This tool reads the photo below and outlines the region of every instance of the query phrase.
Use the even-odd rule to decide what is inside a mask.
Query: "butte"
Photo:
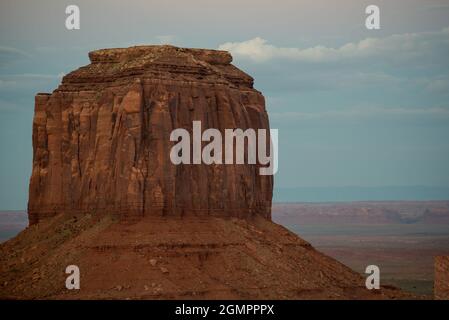
[[[271,221],[273,177],[259,175],[259,164],[229,165],[174,165],[170,160],[170,132],[178,127],[191,131],[193,121],[201,121],[203,128],[270,129],[263,95],[253,87],[253,78],[231,64],[232,56],[224,51],[179,48],[171,46],[139,46],[130,48],[97,50],[89,53],[90,63],[66,75],[57,89],[50,94],[36,94],[33,126],[33,164],[29,190],[29,226],[16,237],[0,245],[0,297],[10,299],[336,299],[381,299],[410,297],[401,291],[391,287],[370,291],[365,288],[365,278],[342,264],[316,250],[307,242],[285,228]],[[81,274],[80,290],[68,290],[65,286],[67,265],[78,265]]]

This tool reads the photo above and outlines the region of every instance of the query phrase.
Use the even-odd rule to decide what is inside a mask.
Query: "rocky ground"
[[[440,300],[449,300],[449,256],[439,256],[435,258],[435,299]]]
[[[339,262],[315,250],[311,245],[283,227],[260,217],[248,220],[210,217],[195,218],[159,217],[146,217],[134,223],[122,222],[111,216],[85,215],[76,216],[60,214],[52,218],[31,226],[12,239],[0,245],[0,298],[5,299],[239,299],[394,299],[417,298],[392,287],[384,287],[380,290],[368,291],[364,285],[364,278]],[[74,264],[81,269],[81,290],[66,290],[65,285],[65,267]]]

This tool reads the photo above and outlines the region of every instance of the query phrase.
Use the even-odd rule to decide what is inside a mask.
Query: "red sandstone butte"
[[[169,157],[170,150],[174,143],[169,138],[172,129],[184,128],[192,132],[192,121],[201,120],[202,130],[215,127],[224,133],[225,128],[255,129],[270,128],[263,95],[253,88],[253,78],[231,64],[232,56],[224,51],[179,48],[171,46],[139,46],[130,48],[97,50],[89,53],[91,63],[66,75],[57,89],[50,94],[36,94],[33,127],[33,168],[30,182],[28,210],[30,225],[59,213],[86,213],[105,212],[118,215],[125,220],[150,215],[211,215],[245,217],[257,214],[271,220],[271,206],[273,177],[259,175],[259,165],[173,165]]]
[[[365,277],[315,250],[310,244],[271,220],[272,176],[260,176],[258,165],[173,165],[168,157],[172,145],[168,137],[174,128],[192,129],[192,121],[201,120],[203,128],[241,128],[268,129],[268,119],[262,95],[253,88],[253,79],[230,64],[231,55],[220,51],[176,48],[171,46],[147,46],[125,49],[98,50],[89,54],[92,63],[65,76],[61,85],[53,94],[37,94],[33,133],[34,160],[30,187],[29,214],[30,226],[12,239],[0,244],[0,299],[382,299],[416,298],[392,287],[383,287],[379,290],[366,290]],[[81,275],[81,290],[68,290],[65,285],[67,275],[64,271],[69,264],[79,266]]]

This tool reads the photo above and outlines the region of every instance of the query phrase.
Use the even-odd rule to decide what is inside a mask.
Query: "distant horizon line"
[[[372,201],[445,201],[449,200],[449,186],[418,186],[351,186],[329,187],[279,187],[275,188],[273,196],[273,202],[349,202]]]
[[[401,186],[338,186],[284,187],[274,187],[273,194],[273,203],[334,203],[357,202],[416,202],[449,201],[449,186],[426,186],[422,185],[406,186]],[[0,208],[0,212],[13,211],[27,211],[27,209],[7,208],[4,209]]]

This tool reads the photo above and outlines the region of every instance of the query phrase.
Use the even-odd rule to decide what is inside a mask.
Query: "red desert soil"
[[[364,287],[364,278],[344,265],[315,250],[311,245],[283,227],[260,217],[248,220],[219,217],[186,218],[168,217],[146,217],[134,223],[120,221],[112,216],[70,215],[61,214],[31,226],[12,239],[0,245],[0,298],[5,299],[231,299],[401,299],[414,297],[392,287],[369,291]],[[81,275],[81,290],[67,290],[65,286],[65,267],[73,264],[79,266]]]

